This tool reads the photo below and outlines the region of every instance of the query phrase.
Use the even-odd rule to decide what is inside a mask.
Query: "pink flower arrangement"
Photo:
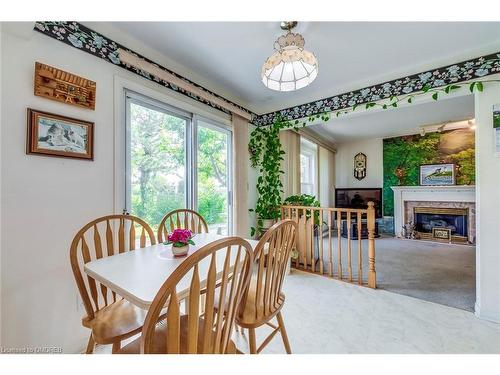
[[[171,244],[175,247],[182,247],[187,245],[190,244],[194,245],[195,244],[192,240],[193,234],[191,230],[185,229],[175,229],[172,233],[168,235],[168,241],[164,244]]]

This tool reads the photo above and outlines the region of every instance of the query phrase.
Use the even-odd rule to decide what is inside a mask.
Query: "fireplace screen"
[[[467,209],[443,208],[431,208],[415,207],[414,211],[416,230],[421,233],[427,233],[432,234],[434,228],[441,229],[449,229],[452,236],[468,237]]]

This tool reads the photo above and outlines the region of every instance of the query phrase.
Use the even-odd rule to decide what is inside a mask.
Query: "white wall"
[[[477,223],[476,233],[477,237],[476,256],[476,314],[484,319],[500,322],[500,247],[499,243],[500,223],[500,158],[494,156],[494,144],[492,122],[492,105],[500,103],[500,84],[486,84],[483,93],[476,93],[475,98],[476,144],[476,195]],[[500,75],[495,75],[496,79],[500,79]]]
[[[78,294],[69,263],[69,247],[74,234],[87,222],[97,217],[114,212],[121,212],[124,188],[120,179],[123,157],[123,135],[117,105],[117,80],[133,82],[137,86],[192,103],[196,102],[95,57],[28,29],[28,33],[21,37],[3,31],[1,37],[1,91],[10,93],[2,96],[0,159],[1,163],[1,281],[1,345],[5,347],[59,346],[66,352],[80,352],[85,346],[89,331],[80,325],[84,312],[77,302]],[[95,122],[94,161],[25,155],[26,129],[26,111],[28,107]],[[40,61],[95,81],[97,85],[96,107],[93,111],[33,96],[34,61]]]
[[[335,185],[340,188],[377,188],[383,186],[383,139],[370,139],[361,141],[341,143],[336,144],[337,152],[335,156]],[[365,178],[361,181],[356,179],[353,174],[354,164],[354,156],[360,152],[364,153],[367,157],[367,173]]]
[[[113,212],[113,74],[116,68],[110,64],[40,34],[34,32],[29,41],[6,33],[2,34],[2,91],[10,94],[2,96],[2,206],[1,210],[2,230],[2,345],[8,347],[39,346],[61,346],[65,352],[75,352],[81,349],[89,331],[81,327],[82,311],[77,311],[77,293],[69,262],[69,245],[76,231],[86,222],[96,217]],[[25,154],[27,107],[95,122],[95,158],[93,162],[61,158],[30,156]],[[93,80],[97,82],[96,111],[91,111],[33,96],[33,78],[35,60],[49,64]]]

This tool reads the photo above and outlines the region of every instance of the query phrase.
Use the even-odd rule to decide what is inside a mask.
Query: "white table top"
[[[172,256],[171,245],[159,244],[103,258],[85,264],[84,270],[88,275],[137,306],[144,309],[148,309],[159,289],[165,281],[187,257],[176,258]],[[194,251],[209,243],[225,237],[209,233],[207,234],[197,234],[192,240],[197,244],[189,246]],[[182,298],[182,294],[187,292],[189,288],[189,281],[186,277],[179,284],[178,288],[179,298]],[[199,264],[200,277],[205,274],[210,262],[206,260]],[[217,268],[221,271],[223,266],[224,252],[218,252],[217,261]],[[256,240],[247,240],[254,250],[257,244]]]

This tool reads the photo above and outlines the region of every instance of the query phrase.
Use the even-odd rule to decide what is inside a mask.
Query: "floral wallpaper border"
[[[227,113],[230,113],[225,109],[181,88],[153,76],[146,72],[121,62],[118,56],[117,50],[121,48],[149,62],[162,69],[207,92],[249,113],[253,118],[257,116],[245,108],[224,98],[219,95],[156,63],[108,38],[94,31],[75,21],[37,21],[34,26],[34,30],[95,56],[115,65],[117,65],[125,69],[164,86],[170,89],[185,95],[197,101]]]
[[[435,88],[479,78],[493,74],[500,73],[500,52],[498,52],[436,69],[427,71],[346,93],[270,113],[257,116],[253,120],[253,124],[257,126],[264,126],[272,123],[278,114],[285,120],[294,120],[323,113],[346,109],[358,105],[385,99],[389,99],[396,96],[409,94],[420,91],[426,86],[430,88]]]

